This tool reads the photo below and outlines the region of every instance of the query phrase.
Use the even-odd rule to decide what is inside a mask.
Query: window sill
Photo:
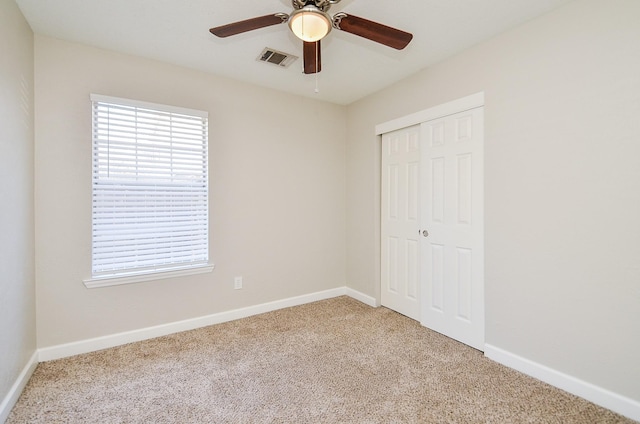
[[[96,288],[135,283],[183,276],[207,273],[213,272],[215,265],[211,264],[190,268],[180,269],[167,271],[146,273],[121,276],[113,276],[97,278],[82,280],[86,288]]]

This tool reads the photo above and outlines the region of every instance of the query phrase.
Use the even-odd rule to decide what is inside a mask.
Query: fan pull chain
[[[316,70],[315,75],[315,89],[314,91],[316,94],[319,93],[318,78],[318,73],[319,53],[319,42],[316,42],[315,47],[315,54],[316,58],[315,63]]]

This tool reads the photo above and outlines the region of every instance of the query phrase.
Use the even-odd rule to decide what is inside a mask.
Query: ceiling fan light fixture
[[[293,33],[302,40],[308,42],[315,42],[320,40],[326,36],[331,31],[332,25],[331,19],[329,15],[312,5],[308,5],[291,13],[288,24]]]

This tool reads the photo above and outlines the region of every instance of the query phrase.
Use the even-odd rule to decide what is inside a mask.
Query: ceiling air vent
[[[287,67],[296,60],[299,58],[287,53],[281,52],[271,48],[265,48],[257,59],[259,61],[269,63],[283,67]]]

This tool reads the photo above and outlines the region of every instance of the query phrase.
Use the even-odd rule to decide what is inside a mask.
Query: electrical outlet
[[[234,289],[242,289],[243,285],[243,280],[241,276],[238,276],[234,278]]]

